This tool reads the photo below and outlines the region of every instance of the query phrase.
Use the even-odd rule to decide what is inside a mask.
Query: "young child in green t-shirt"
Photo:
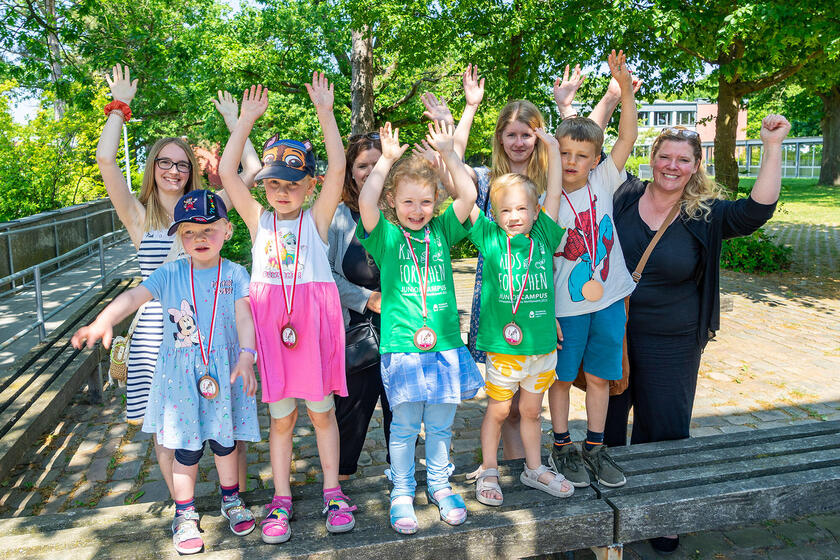
[[[566,230],[555,223],[562,193],[562,167],[558,141],[539,127],[534,132],[547,149],[549,159],[547,190],[542,211],[539,206],[536,186],[524,175],[509,173],[492,180],[489,194],[495,222],[487,218],[476,205],[470,215],[473,225],[468,236],[483,254],[481,312],[476,347],[487,352],[485,389],[489,399],[481,430],[483,465],[470,476],[476,478],[476,499],[485,505],[500,506],[504,500],[498,481],[497,457],[502,424],[509,414],[512,396],[519,390],[520,432],[525,453],[525,464],[520,479],[523,484],[559,497],[570,497],[575,489],[563,476],[542,465],[540,416],[543,396],[555,380],[557,322],[554,318],[554,289],[552,273],[552,257]]]
[[[391,482],[390,524],[397,533],[412,534],[419,528],[413,506],[415,490],[415,443],[423,423],[425,428],[427,494],[430,502],[438,507],[441,519],[454,526],[463,523],[467,515],[465,502],[451,490],[449,450],[455,411],[462,399],[472,398],[482,386],[481,375],[461,339],[449,248],[466,236],[470,211],[475,206],[476,190],[454,148],[453,129],[437,122],[430,126],[427,141],[439,154],[451,176],[455,190],[453,202],[441,216],[434,216],[438,201],[438,176],[430,163],[418,156],[400,159],[409,145],[399,146],[398,130],[392,130],[389,122],[380,131],[382,154],[364,184],[359,196],[360,221],[355,234],[379,267],[382,291],[381,376],[393,415],[389,445]],[[390,220],[380,209],[386,207]]]

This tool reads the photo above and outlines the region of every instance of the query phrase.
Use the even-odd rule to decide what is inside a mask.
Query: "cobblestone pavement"
[[[840,307],[834,287],[800,280],[794,276],[760,278],[724,271],[721,286],[724,304],[721,333],[707,347],[702,363],[692,426],[693,437],[840,419]],[[167,491],[155,462],[150,436],[123,422],[124,392],[120,387],[106,390],[105,405],[88,405],[80,394],[59,424],[46,432],[31,452],[29,463],[18,466],[10,478],[0,482],[0,516],[9,517],[168,499]],[[807,558],[840,558],[840,515],[824,515],[733,529],[685,535],[676,558],[698,559]],[[454,461],[459,465],[473,465],[479,457],[479,430],[486,399],[482,395],[462,405],[455,420]],[[320,478],[314,432],[301,413],[294,446],[293,482],[303,484]],[[380,411],[376,410],[361,457],[358,477],[381,473],[385,466],[385,450]],[[267,440],[249,446],[249,489],[271,486]],[[456,288],[463,327],[467,323],[475,259],[455,262]],[[200,462],[200,478],[195,493],[200,496],[218,493],[213,457],[207,452]],[[575,391],[572,403],[572,436],[579,440],[586,434],[583,394]],[[625,548],[628,559],[657,557],[646,543],[631,543]],[[543,422],[545,444],[551,442],[547,406]],[[261,426],[267,429],[268,415],[262,406]],[[589,551],[579,551],[574,558],[591,558]]]
[[[803,274],[807,274],[813,278],[840,278],[840,224],[814,224],[785,222],[775,218],[765,226],[765,230],[773,236],[780,243],[794,249],[792,270]]]

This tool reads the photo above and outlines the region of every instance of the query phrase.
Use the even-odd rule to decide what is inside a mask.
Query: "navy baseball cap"
[[[227,209],[222,199],[213,192],[208,190],[194,190],[187,193],[180,198],[174,207],[174,222],[168,230],[168,235],[173,235],[181,223],[196,223],[205,224],[214,222],[220,219],[227,218]]]
[[[263,145],[263,167],[255,177],[255,181],[272,178],[290,181],[298,181],[307,176],[315,177],[316,169],[316,163],[311,143],[307,141],[303,142],[286,139],[280,139],[276,134]]]

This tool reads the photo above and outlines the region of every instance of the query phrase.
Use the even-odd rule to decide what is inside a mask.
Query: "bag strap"
[[[661,238],[665,231],[674,219],[680,209],[681,205],[679,200],[670,210],[665,220],[648,245],[636,267],[636,268],[632,274],[633,280],[637,283],[641,280],[642,272],[653,250]]]

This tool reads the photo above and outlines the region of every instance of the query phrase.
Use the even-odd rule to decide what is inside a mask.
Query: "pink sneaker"
[[[289,521],[292,517],[292,501],[291,496],[284,496],[282,497],[275,497],[272,502],[265,506],[265,516],[261,523],[262,540],[268,544],[279,544],[288,541],[291,536]]]
[[[352,512],[358,510],[355,505],[351,506],[348,497],[342,493],[340,487],[330,489],[324,489],[324,508],[322,513],[327,514],[326,525],[326,529],[331,533],[340,533],[347,532],[353,529],[355,525],[355,520]]]

